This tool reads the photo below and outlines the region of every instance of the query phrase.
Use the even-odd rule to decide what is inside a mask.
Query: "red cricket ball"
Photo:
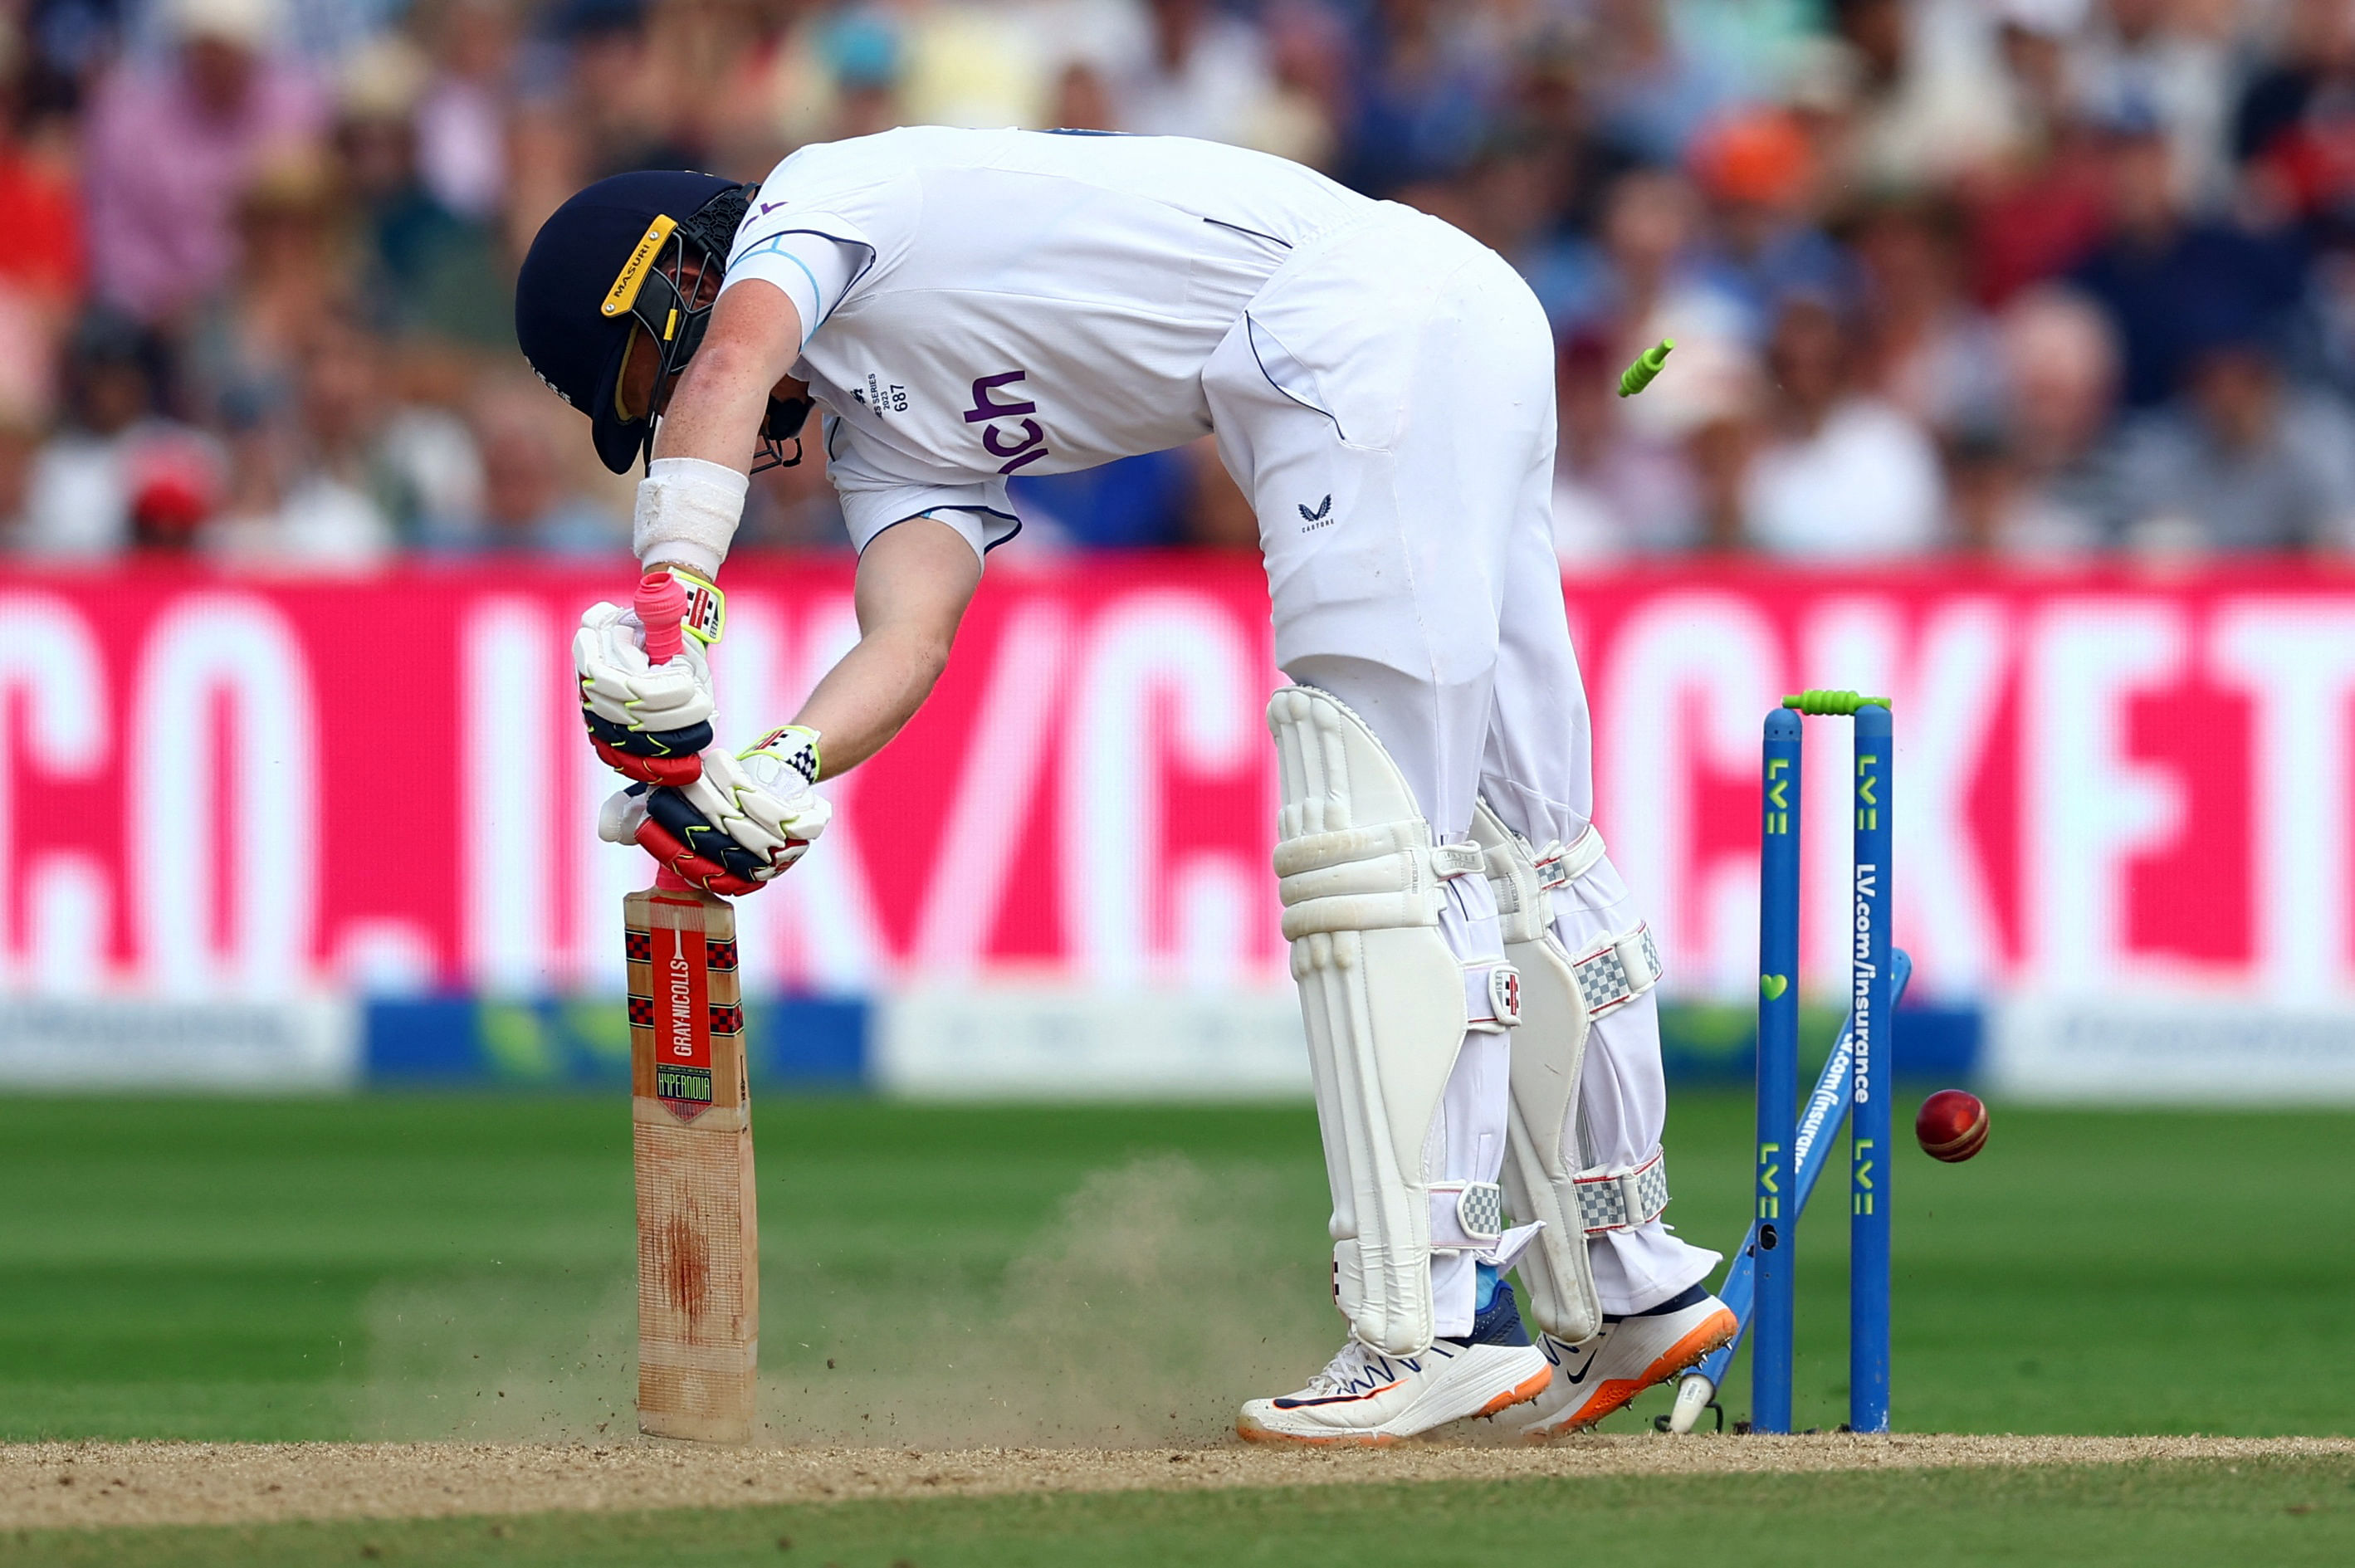
[[[1962,1090],[1948,1089],[1935,1093],[1923,1102],[1915,1120],[1915,1133],[1923,1150],[1933,1157],[1945,1162],[1962,1162],[1974,1157],[1985,1147],[1990,1127],[1987,1106],[1977,1096]]]

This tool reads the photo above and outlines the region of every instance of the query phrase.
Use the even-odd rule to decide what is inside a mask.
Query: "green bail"
[[[1852,690],[1811,688],[1785,698],[1781,706],[1811,716],[1853,716],[1861,707],[1877,706],[1885,709],[1892,708],[1891,699],[1885,697],[1865,697]]]
[[[1628,367],[1620,379],[1618,395],[1624,399],[1643,391],[1658,374],[1668,354],[1675,347],[1674,339],[1665,339]]]

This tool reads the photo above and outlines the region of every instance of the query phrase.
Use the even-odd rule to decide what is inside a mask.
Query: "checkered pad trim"
[[[706,946],[707,969],[713,972],[734,972],[739,966],[737,944],[731,940],[708,939]]]
[[[627,961],[643,963],[651,962],[651,933],[631,929],[625,933],[625,957]]]
[[[1644,1164],[1622,1170],[1598,1169],[1578,1175],[1574,1179],[1582,1226],[1587,1233],[1635,1228],[1657,1219],[1670,1200],[1662,1151],[1656,1149]]]
[[[710,1032],[716,1035],[740,1034],[743,1028],[743,1013],[741,1006],[712,1005],[709,1011],[709,1026]]]
[[[651,1029],[655,1024],[655,1008],[653,1000],[649,997],[633,996],[628,998],[628,1013],[629,1022],[633,1027]]]
[[[1646,924],[1573,963],[1572,967],[1591,1018],[1599,1018],[1629,1003],[1656,984],[1664,972],[1657,948]],[[1625,959],[1631,939],[1638,950],[1646,974],[1631,976]]]

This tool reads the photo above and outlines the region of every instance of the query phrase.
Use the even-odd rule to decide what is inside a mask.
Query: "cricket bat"
[[[666,869],[651,889],[624,895],[624,921],[631,1048],[638,1265],[638,1424],[645,1435],[739,1444],[752,1436],[758,1349],[758,1244],[752,1138],[733,912],[726,900],[688,887]],[[676,654],[686,595],[666,572],[641,584],[637,605],[650,657]]]

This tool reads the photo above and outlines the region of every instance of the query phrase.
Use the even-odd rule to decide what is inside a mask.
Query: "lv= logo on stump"
[[[638,1427],[647,1435],[714,1442],[745,1442],[752,1435],[758,1355],[758,1245],[753,1152],[733,912],[727,900],[693,889],[665,870],[654,888],[624,896],[624,919],[631,1038],[639,1301]],[[638,607],[651,659],[676,654],[685,595],[666,578],[677,610],[642,587]]]

